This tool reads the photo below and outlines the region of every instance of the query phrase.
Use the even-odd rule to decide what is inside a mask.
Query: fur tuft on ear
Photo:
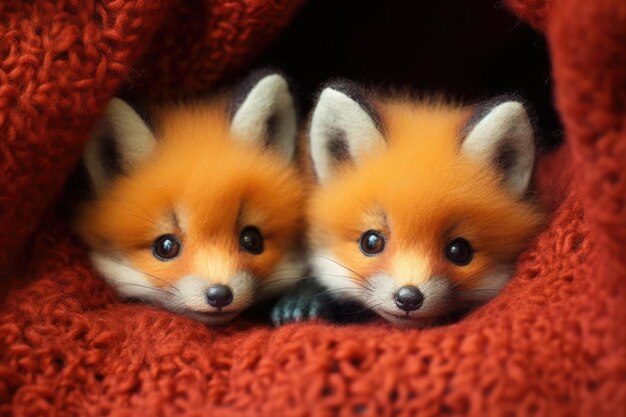
[[[506,101],[494,106],[492,105],[477,111],[476,116],[472,118],[465,137],[461,146],[461,151],[473,158],[484,162],[502,172],[504,185],[516,195],[523,196],[528,188],[533,169],[535,154],[535,141],[533,128],[529,117],[522,103],[515,101]]]
[[[247,81],[242,84],[241,92],[235,95],[233,102],[233,114],[231,128],[231,132],[235,139],[258,144],[257,145],[274,149],[288,161],[292,161],[294,157],[297,139],[297,117],[294,100],[287,81],[283,76],[277,73],[264,73],[254,73]]]
[[[311,154],[315,170],[321,184],[333,177],[341,166],[347,163],[357,165],[365,155],[379,151],[387,146],[382,131],[380,119],[371,105],[360,92],[356,85],[344,82],[330,84],[322,90],[313,113],[309,132]]]
[[[132,107],[124,101],[118,98],[113,98],[109,103],[103,117],[96,126],[86,147],[84,155],[84,163],[94,189],[97,194],[117,175],[125,173],[133,166],[147,157],[153,151],[156,141],[152,131]]]

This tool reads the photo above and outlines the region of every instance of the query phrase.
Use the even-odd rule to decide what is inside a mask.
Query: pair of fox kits
[[[151,302],[209,324],[226,323],[254,303],[272,295],[288,293],[274,309],[273,321],[279,323],[323,315],[326,293],[331,299],[352,300],[398,325],[424,326],[471,304],[486,301],[499,292],[513,272],[515,259],[537,232],[543,217],[527,195],[535,154],[533,129],[523,105],[516,101],[498,100],[478,106],[459,106],[435,100],[417,101],[405,97],[370,94],[349,83],[331,83],[321,90],[305,133],[300,132],[293,98],[286,80],[278,73],[256,74],[236,92],[185,104],[157,106],[144,118],[123,100],[113,98],[86,149],[84,159],[94,196],[80,205],[74,228],[90,249],[94,266],[122,296]]]

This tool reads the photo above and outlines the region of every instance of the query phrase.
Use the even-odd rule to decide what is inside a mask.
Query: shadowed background
[[[552,87],[548,54],[543,36],[516,17],[501,3],[491,0],[466,1],[448,0],[432,2],[357,0],[313,0],[304,5],[282,35],[257,62],[257,66],[272,66],[284,70],[295,81],[303,112],[309,110],[320,84],[328,79],[337,77],[353,79],[368,85],[403,88],[408,85],[414,92],[443,92],[456,99],[474,101],[505,93],[520,93],[536,112],[542,148],[551,148],[560,143],[562,134],[552,102]]]

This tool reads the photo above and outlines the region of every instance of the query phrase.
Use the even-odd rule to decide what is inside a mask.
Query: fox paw
[[[297,284],[294,288],[283,296],[273,307],[271,313],[271,320],[274,325],[277,326],[293,322],[298,322],[318,318],[324,318],[328,316],[331,299],[323,294],[325,289],[311,279],[304,279]]]

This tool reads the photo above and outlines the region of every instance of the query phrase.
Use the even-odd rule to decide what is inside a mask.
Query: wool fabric
[[[154,96],[154,86],[173,95],[201,91],[244,67],[288,21],[300,2],[284,0],[101,1],[89,0],[8,0],[0,3],[0,260],[3,296],[0,308],[0,416],[286,416],[626,416],[626,199],[626,4],[621,0],[508,0],[509,7],[547,36],[552,60],[556,103],[565,129],[566,145],[539,161],[536,180],[539,196],[553,212],[549,225],[520,257],[517,273],[501,295],[455,324],[425,330],[396,328],[382,321],[360,325],[337,326],[314,321],[275,328],[243,321],[221,328],[208,328],[200,323],[145,304],[122,302],[90,266],[86,252],[51,207],[56,202],[92,128],[110,98],[123,83],[140,96]]]

